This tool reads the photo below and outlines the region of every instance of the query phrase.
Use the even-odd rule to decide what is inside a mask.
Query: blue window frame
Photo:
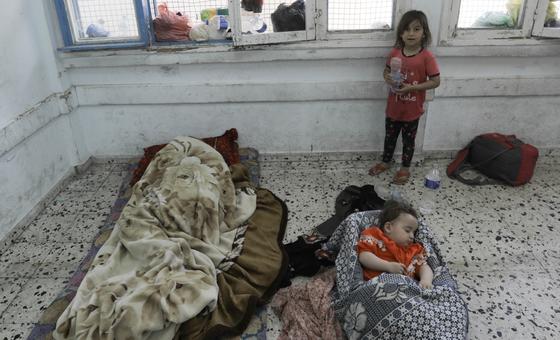
[[[149,31],[150,25],[150,14],[148,1],[143,0],[55,0],[56,9],[59,20],[64,46],[63,50],[89,50],[100,49],[146,47],[149,43],[150,37]]]
[[[174,12],[179,11],[186,14],[194,20],[190,23],[202,22],[202,11],[207,8],[227,8],[228,0],[205,0],[201,1],[169,0],[54,0],[61,31],[64,47],[60,50],[67,51],[94,50],[101,49],[143,48],[154,45],[159,46],[180,45],[215,45],[232,44],[231,40],[212,38],[201,42],[195,41],[157,41],[152,20],[157,16],[158,3],[169,3]]]

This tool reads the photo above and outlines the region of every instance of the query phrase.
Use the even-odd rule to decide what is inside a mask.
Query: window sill
[[[525,46],[529,47],[536,46],[560,46],[560,40],[556,38],[533,37],[531,38],[517,37],[478,39],[456,37],[456,38],[441,39],[439,42],[439,46],[512,46],[521,47]]]
[[[59,56],[65,69],[79,68],[154,65],[259,62],[278,61],[318,60],[383,58],[387,55],[388,49],[392,47],[393,41],[374,41],[363,39],[353,39],[351,40],[319,40],[277,44],[234,47],[231,42],[210,43],[202,44],[174,44],[155,46],[148,49],[133,49],[90,51],[59,51]],[[484,41],[441,41],[439,46],[431,46],[430,49],[439,57],[539,57],[556,56],[560,54],[560,39],[509,39],[505,41],[493,41],[488,43]]]

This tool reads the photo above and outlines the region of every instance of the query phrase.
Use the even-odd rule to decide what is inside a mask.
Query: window
[[[394,38],[394,26],[400,16],[410,6],[411,0],[265,0],[54,0],[62,32],[64,43],[66,50],[102,48],[113,48],[143,46],[156,46],[162,44],[189,44],[206,41],[239,45],[249,45],[320,39],[354,40],[360,38],[391,43]]]
[[[310,40],[315,39],[315,0],[296,0],[291,2],[283,0],[267,0],[263,1],[255,0],[230,0],[230,6],[234,15],[231,19],[233,24],[233,38],[235,45],[248,45]],[[255,11],[251,3],[261,3],[262,7]]]
[[[65,46],[81,46],[89,49],[102,46],[124,47],[129,46],[142,46],[146,44],[146,32],[140,28],[138,15],[141,2],[134,0],[60,0],[55,3],[62,29]]]
[[[457,27],[462,29],[469,28],[492,28],[496,27],[519,28],[519,18],[521,9],[522,1],[486,0],[463,0],[460,4],[458,24]]]
[[[229,26],[227,18],[229,17],[228,0],[150,0],[152,24],[151,37],[153,42],[158,43],[188,42],[193,41],[226,40],[228,37],[227,27]],[[215,16],[219,16],[224,19],[224,23],[220,22],[220,29],[209,30],[209,20]]]
[[[260,44],[315,39],[315,0],[296,0],[286,5],[284,0],[100,0],[54,0],[62,32],[65,48],[69,50],[80,49],[143,46],[174,42],[188,43],[193,40],[199,41],[218,40],[232,40],[237,45]],[[223,15],[219,22],[208,22],[214,15]],[[214,31],[212,24],[218,25]],[[192,34],[196,39],[191,39]]]
[[[395,25],[404,12],[411,8],[411,0],[379,0],[375,1],[367,0],[325,0],[323,1],[317,1],[317,38],[331,40],[364,39],[370,41],[388,41],[393,42]]]
[[[509,39],[529,38],[533,36],[553,36],[558,31],[557,24],[557,0],[453,0],[444,2],[441,37],[442,43],[463,44],[507,44]],[[535,41],[526,40],[535,44]]]
[[[535,19],[535,28],[533,34],[537,36],[549,37],[553,37],[560,38],[560,0],[550,0],[548,1],[540,1],[537,10],[537,15]]]
[[[391,29],[393,26],[393,19],[394,5],[392,0],[368,1],[329,0],[328,3],[328,31],[353,30],[382,29]]]

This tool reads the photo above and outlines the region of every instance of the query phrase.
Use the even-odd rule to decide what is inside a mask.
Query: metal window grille
[[[459,28],[486,27],[480,23],[492,21],[497,24],[502,22],[506,22],[509,16],[515,27],[518,27],[521,18],[522,10],[524,6],[524,0],[462,0],[460,5],[458,25]]]
[[[201,11],[208,8],[228,8],[228,0],[152,0],[153,16],[157,16],[157,5],[161,3],[167,3],[169,10],[173,12],[180,12],[184,15],[187,15],[192,22],[196,22],[201,21]],[[272,32],[272,23],[270,18],[272,13],[275,11],[280,4],[285,3],[288,5],[292,3],[290,0],[265,0],[260,15],[268,27],[267,32]]]
[[[201,21],[201,11],[205,9],[212,8],[228,8],[228,0],[153,0],[152,13],[154,18],[157,14],[157,5],[163,3],[167,3],[168,8],[171,12],[175,13],[179,12],[183,15],[185,15],[189,18],[191,22],[196,22]]]
[[[107,32],[109,38],[135,38],[139,35],[137,26],[135,9],[133,0],[72,0],[67,3],[71,9],[71,13],[75,37],[78,40],[83,40],[88,38],[88,28],[91,25],[96,25],[98,31],[103,30]]]
[[[376,1],[366,0],[328,0],[328,31],[341,30],[353,30],[376,29],[389,29],[393,27],[393,22],[394,0],[380,0]]]

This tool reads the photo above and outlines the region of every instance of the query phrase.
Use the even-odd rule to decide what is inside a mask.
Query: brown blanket
[[[245,243],[241,254],[234,262],[230,269],[217,275],[219,290],[217,307],[210,314],[200,315],[184,323],[177,334],[176,339],[215,339],[221,336],[241,334],[248,324],[254,312],[257,305],[266,302],[276,291],[287,266],[287,257],[281,245],[287,221],[287,209],[283,201],[274,196],[269,190],[257,188],[257,207],[255,213],[249,220],[249,226],[245,235]],[[232,175],[237,187],[244,185],[241,177],[247,178],[245,174],[238,171],[237,167],[232,167]]]

